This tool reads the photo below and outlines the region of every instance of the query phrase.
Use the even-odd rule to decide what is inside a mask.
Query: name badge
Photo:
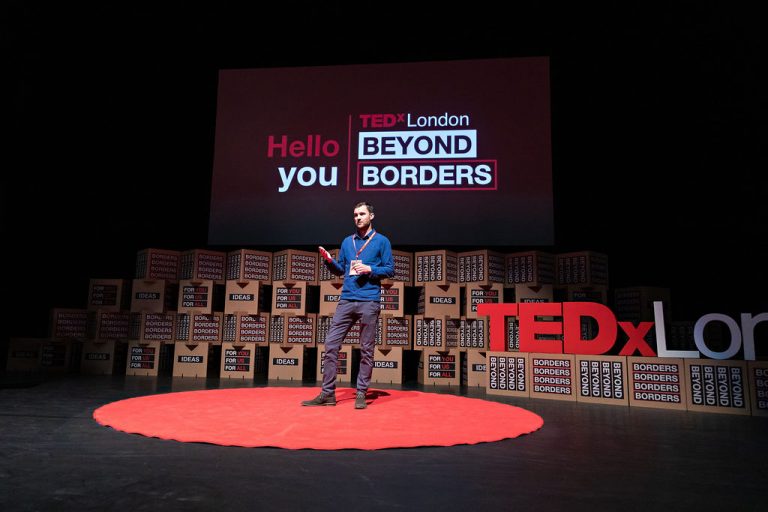
[[[350,270],[349,275],[359,275],[359,274],[356,270],[355,272],[354,266],[358,263],[362,263],[362,260],[356,259],[350,261]]]

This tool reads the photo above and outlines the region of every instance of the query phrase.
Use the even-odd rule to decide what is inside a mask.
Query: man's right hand
[[[329,263],[333,263],[334,260],[329,252],[321,246],[319,246],[319,252],[322,258],[323,258]]]

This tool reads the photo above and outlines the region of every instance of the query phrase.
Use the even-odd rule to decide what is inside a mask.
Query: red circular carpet
[[[124,432],[185,442],[201,442],[228,446],[331,450],[346,449],[370,450],[424,446],[446,446],[496,441],[529,433],[541,428],[543,421],[541,417],[527,410],[500,403],[445,394],[390,390],[368,390],[368,409],[354,410],[355,389],[337,389],[337,406],[305,407],[300,405],[300,401],[311,399],[319,393],[319,388],[264,387],[209,390],[152,395],[114,402],[96,409],[92,415],[98,423]]]

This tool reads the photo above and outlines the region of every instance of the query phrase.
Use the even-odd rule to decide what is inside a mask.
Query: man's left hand
[[[371,266],[360,263],[356,263],[353,267],[353,268],[357,274],[368,274],[372,272]]]

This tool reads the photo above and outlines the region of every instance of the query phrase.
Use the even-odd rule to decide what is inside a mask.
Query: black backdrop
[[[21,2],[7,2],[1,17],[9,56],[5,96],[13,116],[3,175],[4,286],[9,305],[5,336],[43,336],[51,307],[85,307],[88,278],[132,277],[136,251],[146,247],[185,249],[206,247],[218,69],[531,56],[551,57],[552,132],[555,226],[554,252],[589,249],[608,253],[612,286],[649,285],[672,287],[672,309],[677,319],[692,319],[709,312],[760,312],[768,310],[765,237],[767,188],[765,151],[766,79],[764,30],[754,12],[717,2],[678,2],[658,10],[622,3],[611,8],[512,4],[499,11],[474,2],[470,10],[436,6],[343,6],[341,2],[238,9],[225,2],[192,7],[180,4],[31,7]]]

